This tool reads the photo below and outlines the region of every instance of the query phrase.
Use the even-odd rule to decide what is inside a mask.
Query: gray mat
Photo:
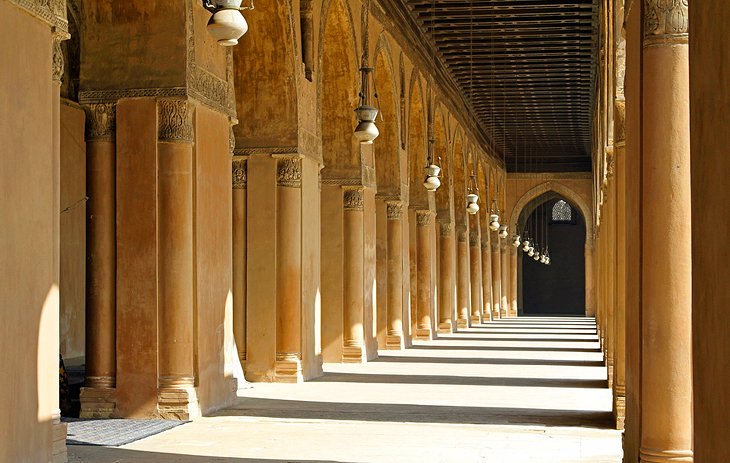
[[[187,422],[185,421],[154,420],[116,419],[69,419],[65,418],[62,420],[68,424],[67,445],[85,445],[117,447],[169,430]]]

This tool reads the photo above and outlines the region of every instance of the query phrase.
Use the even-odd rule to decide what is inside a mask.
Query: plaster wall
[[[730,386],[730,317],[727,312],[730,305],[730,287],[727,283],[730,273],[727,262],[730,257],[727,250],[710,245],[706,239],[708,231],[712,236],[727,237],[730,233],[730,206],[728,202],[727,174],[730,170],[727,147],[730,142],[730,117],[727,109],[730,104],[730,58],[727,51],[730,35],[727,25],[730,20],[730,11],[725,0],[690,1],[689,14],[693,23],[702,26],[692,28],[690,35],[690,90],[691,152],[693,228],[693,289],[694,425],[694,461],[698,463],[721,461],[730,461],[730,441],[727,436],[730,425],[730,397],[726,392]]]
[[[58,255],[59,159],[54,147],[54,100],[59,99],[51,80],[51,33],[49,27],[7,1],[0,0],[0,128],[0,258],[0,351],[0,367],[4,373],[0,377],[0,389],[7,400],[0,401],[0,461],[24,463],[46,462],[52,459],[52,412],[58,408],[58,368],[59,318]]]
[[[85,349],[85,283],[86,261],[86,171],[85,114],[79,105],[63,99],[60,109],[60,180],[60,328],[60,348],[65,364],[83,364]]]

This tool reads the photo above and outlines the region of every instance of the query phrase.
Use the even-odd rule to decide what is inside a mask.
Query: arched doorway
[[[543,251],[548,245],[551,258],[551,265],[545,265],[535,260],[526,253],[521,253],[518,259],[518,283],[519,311],[520,315],[558,315],[581,316],[586,313],[586,300],[584,247],[586,239],[586,221],[579,209],[566,198],[555,192],[550,191],[540,195],[523,208],[519,220],[519,229],[528,232],[532,240],[538,242]]]

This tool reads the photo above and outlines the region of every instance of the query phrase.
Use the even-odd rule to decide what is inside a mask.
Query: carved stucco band
[[[278,160],[277,179],[277,185],[284,187],[288,187],[297,188],[301,187],[302,175],[301,159],[297,158],[283,158]]]
[[[425,227],[429,226],[433,223],[434,213],[429,210],[417,210],[416,213],[416,218],[417,226],[421,227]]]
[[[453,230],[453,223],[449,222],[441,222],[440,225],[440,232],[441,236],[448,236],[452,234]]]
[[[85,106],[87,118],[86,123],[86,140],[110,140],[114,138],[115,134],[115,120],[116,116],[115,109],[115,104],[111,103],[102,103],[98,104],[90,104]]]
[[[232,162],[232,185],[234,189],[246,189],[247,185],[247,161],[244,159],[234,159]]]
[[[365,191],[361,188],[356,188],[352,189],[346,189],[344,192],[344,210],[362,211],[364,208],[364,197],[363,192]]]
[[[186,100],[168,99],[158,100],[158,139],[162,142],[181,142],[192,143],[194,139],[193,132],[193,110],[192,105]]]
[[[644,44],[649,45],[668,42],[686,42],[688,39],[689,23],[688,6],[689,0],[644,0]]]
[[[387,216],[388,220],[399,220],[402,218],[403,210],[403,201],[386,201],[387,212]]]

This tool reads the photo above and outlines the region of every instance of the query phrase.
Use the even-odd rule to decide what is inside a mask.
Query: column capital
[[[463,243],[467,242],[467,230],[465,225],[457,225],[456,230],[457,238],[458,242]]]
[[[115,136],[116,124],[116,104],[112,102],[95,103],[84,105],[84,109],[86,114],[86,140],[113,140]]]
[[[432,211],[428,210],[417,210],[416,213],[417,226],[422,227],[430,226],[433,222],[434,217],[435,215]]]
[[[345,210],[357,210],[362,211],[364,208],[364,189],[361,185],[360,187],[349,187],[344,190],[344,196],[343,201]]]
[[[643,32],[644,46],[663,44],[680,43],[688,43],[689,22],[688,7],[689,0],[671,0],[667,1],[651,0],[643,0],[644,6],[644,28]]]
[[[439,222],[440,228],[440,235],[443,236],[448,236],[452,234],[453,232],[453,223],[451,222]]]
[[[192,143],[194,139],[193,114],[194,110],[192,105],[186,99],[160,99],[158,102],[158,140],[162,142],[185,143]]]
[[[283,157],[278,159],[277,166],[277,185],[283,187],[300,188],[302,180],[302,172],[301,159],[298,157]]]
[[[403,213],[403,202],[399,200],[386,200],[387,216],[388,220],[401,220]]]
[[[234,158],[232,162],[232,185],[233,189],[247,189],[247,159]]]
[[[469,239],[469,243],[471,247],[475,247],[480,245],[480,235],[478,230],[474,229],[470,230]]]

